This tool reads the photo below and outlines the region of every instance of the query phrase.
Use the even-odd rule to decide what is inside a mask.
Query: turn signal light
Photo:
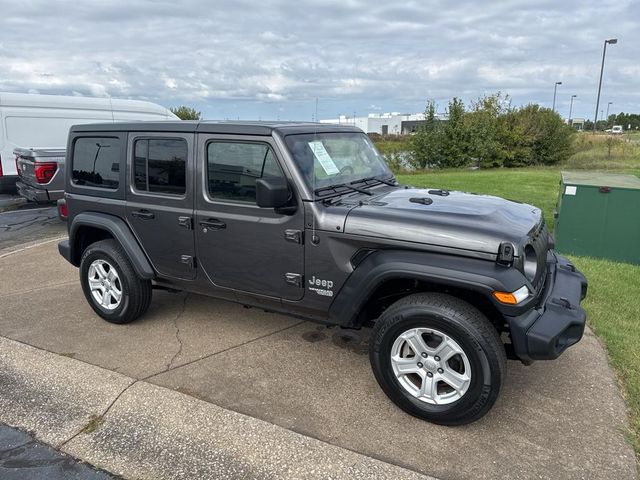
[[[512,305],[516,305],[528,298],[530,293],[526,285],[513,292],[506,292],[494,291],[493,295],[495,299],[504,304]]]

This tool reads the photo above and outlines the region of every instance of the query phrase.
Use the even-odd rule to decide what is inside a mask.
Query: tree
[[[469,154],[472,160],[476,162],[479,167],[500,167],[509,159],[509,154],[504,144],[510,142],[510,134],[505,117],[509,110],[510,101],[509,96],[498,93],[491,95],[486,95],[471,103],[471,109],[465,116],[465,125],[469,135]]]
[[[534,104],[512,109],[509,97],[499,93],[483,96],[472,102],[469,111],[460,99],[454,97],[449,103],[449,117],[447,121],[438,121],[435,112],[435,103],[431,100],[427,105],[424,124],[411,139],[412,166],[417,169],[438,167],[443,168],[459,168],[475,163],[479,168],[528,166],[533,165],[552,165],[565,160],[572,154],[574,129],[564,123],[561,117],[550,109]]]
[[[170,111],[177,116],[182,120],[201,120],[201,112],[197,111],[193,108],[186,106],[181,106],[177,107],[170,107]]]
[[[465,166],[470,163],[471,159],[469,155],[470,149],[470,137],[469,132],[465,125],[465,107],[463,102],[459,98],[455,97],[449,102],[448,111],[448,119],[443,128],[442,149],[439,162],[439,167],[452,168]]]
[[[461,167],[466,165],[470,162],[469,151],[469,136],[464,124],[465,108],[463,103],[459,98],[454,98],[448,103],[449,117],[447,121],[441,121],[436,118],[436,109],[434,101],[429,101],[425,113],[425,122],[412,138],[411,147],[412,158],[411,163],[413,167],[418,169],[438,167],[443,168]]]
[[[410,147],[411,151],[411,158],[410,162],[413,167],[417,169],[423,169],[429,167],[436,166],[440,163],[442,130],[442,126],[440,122],[436,117],[436,106],[434,100],[429,100],[425,110],[425,121],[415,134],[411,139]]]
[[[536,104],[530,104],[511,111],[507,115],[508,128],[512,132],[511,141],[506,145],[507,149],[514,153],[512,159],[504,166],[543,165],[553,165],[565,160],[572,154],[572,140],[575,130],[571,127],[565,124],[559,115],[550,109],[541,107]]]

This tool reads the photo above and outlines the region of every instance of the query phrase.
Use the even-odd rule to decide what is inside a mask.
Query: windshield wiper
[[[365,182],[375,180],[389,186],[397,186],[397,183],[394,178],[394,180],[383,179],[375,176],[373,176],[351,182],[351,184]]]
[[[373,193],[369,191],[362,188],[356,187],[348,183],[342,183],[333,185],[316,189],[314,192],[316,194],[330,190],[335,190],[342,187],[347,188],[353,191],[371,196]],[[342,192],[335,191],[336,195]],[[345,191],[341,193],[346,193]]]

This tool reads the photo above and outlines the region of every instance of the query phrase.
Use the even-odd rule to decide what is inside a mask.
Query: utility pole
[[[569,119],[569,125],[572,125],[572,107],[574,99],[575,98],[578,96],[575,94],[574,93],[571,97],[570,104]]]
[[[556,100],[557,86],[562,84],[561,80],[560,82],[555,82],[554,89],[554,94],[553,98],[552,111],[556,112],[555,111],[555,104]]]
[[[597,124],[598,112],[601,90],[605,60],[607,44],[611,44],[612,45],[617,44],[617,38],[612,38],[614,39],[609,39],[604,41],[604,45],[603,52],[599,82],[597,98],[594,122],[593,131],[595,134]]]

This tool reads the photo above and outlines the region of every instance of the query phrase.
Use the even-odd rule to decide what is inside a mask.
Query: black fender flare
[[[122,246],[129,258],[138,276],[144,279],[152,279],[156,276],[151,264],[132,232],[125,222],[120,218],[112,215],[95,212],[83,212],[74,217],[69,228],[69,254],[70,258],[75,260],[73,264],[79,267],[79,252],[75,251],[78,246],[76,239],[78,230],[82,227],[91,227],[107,231]]]
[[[491,301],[501,313],[513,315],[530,307],[530,299],[517,307],[500,304],[492,295],[493,291],[511,292],[529,284],[524,275],[515,268],[502,266],[493,261],[485,259],[451,255],[439,253],[402,250],[378,250],[368,255],[355,269],[345,282],[330,306],[329,317],[334,322],[346,327],[356,328],[360,326],[357,322],[357,315],[376,289],[386,281],[396,279],[413,279],[437,285],[464,289],[480,293]]]

